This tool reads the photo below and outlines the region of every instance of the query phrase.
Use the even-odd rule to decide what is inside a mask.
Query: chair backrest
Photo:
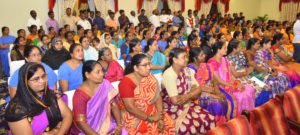
[[[73,98],[75,91],[76,90],[70,90],[66,92],[63,93],[67,95],[67,104],[68,106],[72,111],[73,107]]]
[[[116,81],[111,83],[113,87],[117,90],[119,89],[118,86],[120,82],[121,81]]]
[[[226,123],[219,126],[214,129],[211,130],[206,134],[211,135],[253,135],[252,128],[251,130],[250,124],[245,116],[242,115],[238,117],[231,120]]]
[[[289,90],[284,93],[283,98],[283,108],[285,116],[290,119],[294,120],[299,123],[300,123],[300,85],[299,85],[295,87],[294,88]]]
[[[10,64],[10,75],[14,75],[12,74],[18,69],[25,64],[25,60],[20,60],[18,61],[12,61]]]
[[[124,60],[117,60],[117,61],[123,69],[124,71],[125,69],[125,67]]]
[[[279,99],[275,98],[276,99],[272,99],[263,105],[256,108],[249,112],[250,125],[254,135],[289,135],[290,133],[288,124],[286,118],[285,118],[281,102]]]

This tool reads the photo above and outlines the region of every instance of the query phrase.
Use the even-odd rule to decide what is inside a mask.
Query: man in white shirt
[[[80,15],[81,21],[80,19],[77,23],[77,25],[81,25],[85,30],[90,29],[91,29],[91,25],[89,21],[86,19],[88,18],[87,11],[80,11]]]
[[[156,9],[154,10],[153,10],[152,14],[149,19],[149,20],[154,26],[156,28],[162,26],[160,24],[160,20],[158,16],[158,10]]]
[[[31,18],[28,19],[27,26],[27,27],[30,32],[30,26],[32,25],[36,25],[38,28],[43,29],[42,24],[39,18],[37,18],[37,14],[35,10],[31,10],[30,12]]]
[[[161,25],[164,24],[166,24],[168,21],[168,16],[163,8],[159,17]]]
[[[188,10],[188,16],[185,21],[186,23],[186,27],[187,25],[186,30],[187,34],[189,35],[195,27],[196,25],[195,23],[195,19],[193,15],[192,10]]]
[[[300,12],[298,12],[296,18],[297,16],[297,19],[293,27],[294,37],[293,43],[294,47],[294,53],[293,57],[296,62],[300,63]]]
[[[130,12],[131,16],[129,16],[129,19],[130,23],[133,23],[135,27],[136,26],[140,23],[139,22],[138,17],[136,15],[134,11],[132,11]]]
[[[66,15],[63,16],[61,20],[61,27],[62,27],[67,24],[70,26],[70,30],[73,31],[77,30],[76,29],[76,19],[73,15],[72,17],[71,10],[71,8],[67,8],[66,11]]]

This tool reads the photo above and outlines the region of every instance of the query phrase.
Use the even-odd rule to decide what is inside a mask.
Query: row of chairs
[[[272,99],[263,105],[256,108],[250,111],[243,111],[242,115],[223,124],[212,130],[207,133],[209,135],[300,135],[300,85],[299,85],[287,91],[281,95],[277,95],[276,98]]]

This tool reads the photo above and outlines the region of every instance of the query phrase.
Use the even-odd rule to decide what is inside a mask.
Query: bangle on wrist
[[[149,122],[152,123],[153,121],[153,119],[152,114],[149,118]]]

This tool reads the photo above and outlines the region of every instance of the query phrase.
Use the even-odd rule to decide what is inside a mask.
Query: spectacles
[[[149,66],[150,68],[151,63],[147,63],[145,64],[141,64],[136,66],[141,66],[145,67]]]
[[[39,77],[36,77],[32,79],[28,80],[34,82],[35,82],[35,83],[42,79],[42,80],[46,80],[47,78],[47,74],[45,74]]]
[[[31,54],[28,56],[37,57],[41,57],[41,54],[39,53],[37,54]]]

